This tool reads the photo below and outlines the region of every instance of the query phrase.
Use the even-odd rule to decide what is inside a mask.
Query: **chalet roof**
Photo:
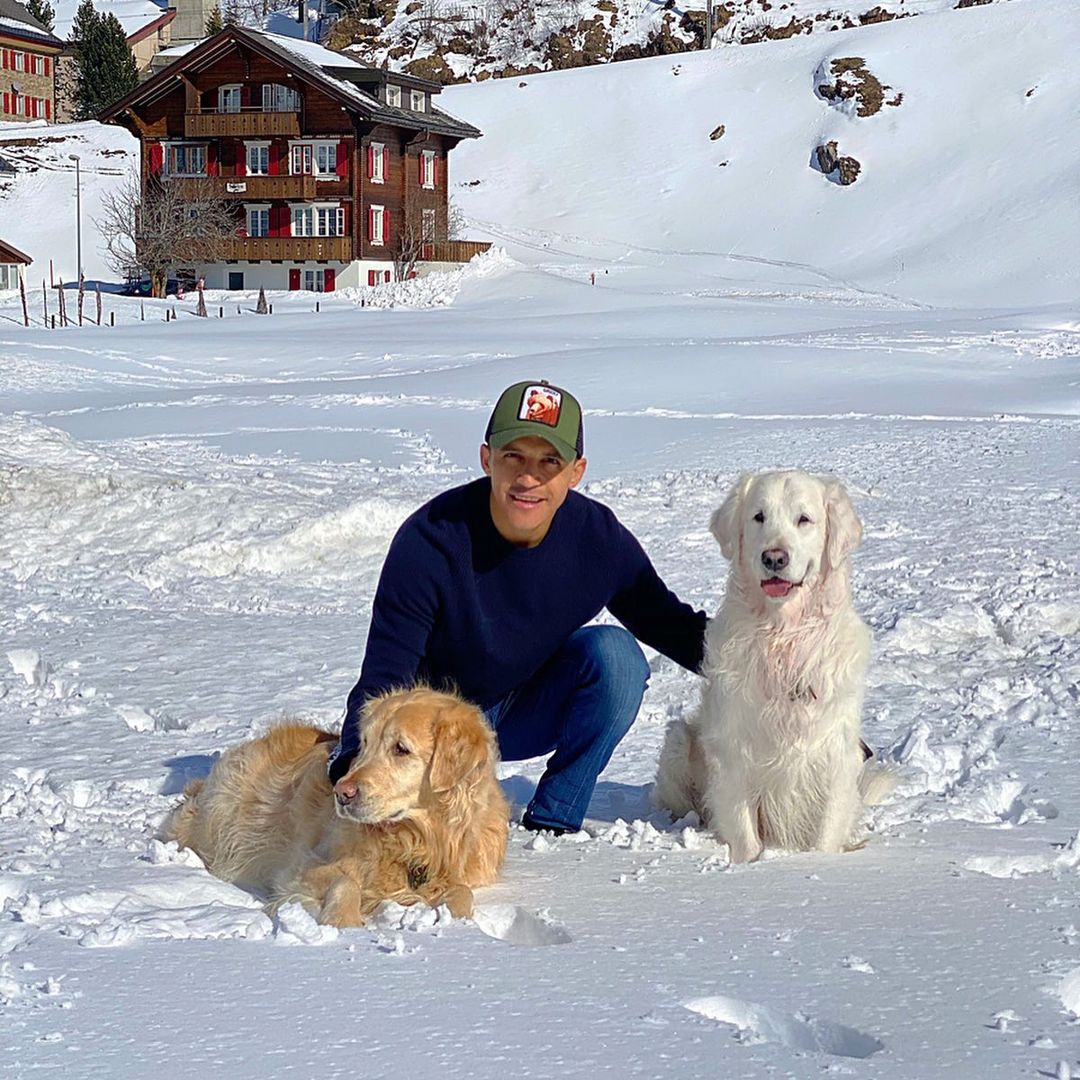
[[[32,258],[10,244],[0,240],[0,262],[9,263],[22,263],[28,265],[32,263]]]
[[[0,0],[0,34],[9,34],[25,40],[56,47],[62,46],[63,42],[53,34],[23,6],[13,0]]]
[[[246,28],[233,26],[200,43],[101,113],[100,120],[113,120],[128,108],[154,99],[173,90],[178,73],[197,71],[213,63],[239,43],[280,64],[305,81],[319,88],[362,119],[420,131],[429,131],[458,138],[476,138],[482,134],[478,129],[431,105],[425,113],[389,106],[364,87],[390,79],[403,85],[421,87],[437,92],[438,85],[404,75],[399,76],[366,67],[347,55],[310,42]]]

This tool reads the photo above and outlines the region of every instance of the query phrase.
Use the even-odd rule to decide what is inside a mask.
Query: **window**
[[[436,211],[433,209],[424,209],[422,212],[422,242],[425,244],[430,244],[434,242],[436,229]]]
[[[415,89],[410,91],[410,107],[412,111],[421,112],[425,112],[426,100],[426,96],[424,92]]]
[[[374,183],[385,183],[386,164],[385,160],[386,150],[384,143],[369,143],[368,154],[368,177]]]
[[[384,242],[386,219],[384,206],[372,205],[369,208],[369,241],[372,245],[381,246]]]
[[[435,186],[435,153],[430,151],[422,151],[420,159],[420,181],[423,188],[433,189]]]
[[[292,207],[292,235],[296,237],[329,237],[345,235],[345,211],[341,207],[329,205],[305,205]]]
[[[269,236],[269,205],[249,205],[247,209],[247,229],[249,237],[264,237]]]
[[[268,175],[269,165],[269,143],[258,144],[249,142],[247,149],[246,172],[250,175]]]
[[[218,92],[218,113],[238,113],[241,109],[241,87],[237,85],[220,86]]]
[[[310,291],[323,292],[325,283],[325,275],[324,270],[320,269],[310,270],[306,268],[303,272],[303,289]]]
[[[32,74],[45,75],[45,57],[36,54],[32,56]]]
[[[17,289],[19,280],[18,266],[15,264],[0,264],[0,290],[11,289]]]
[[[385,91],[386,97],[386,104],[390,106],[397,107],[401,107],[401,90],[400,86],[387,84]]]
[[[26,53],[17,50],[13,55],[14,70],[17,72],[24,72],[26,69]]]
[[[175,176],[206,176],[206,145],[173,144],[167,148],[167,174]]]
[[[298,93],[289,87],[278,84],[265,84],[262,89],[262,107],[264,112],[294,112],[300,110],[300,97]]]
[[[290,170],[293,175],[306,175],[313,174],[324,178],[336,177],[337,157],[337,142],[316,142],[314,143],[296,143],[291,146],[290,157]]]

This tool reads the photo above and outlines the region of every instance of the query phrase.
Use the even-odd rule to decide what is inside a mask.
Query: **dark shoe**
[[[868,761],[874,758],[874,751],[869,747],[865,741],[860,740],[861,748],[864,761]]]
[[[529,831],[550,833],[555,836],[561,836],[573,830],[567,828],[542,824],[534,820],[527,810],[523,815],[521,822],[522,826]]]

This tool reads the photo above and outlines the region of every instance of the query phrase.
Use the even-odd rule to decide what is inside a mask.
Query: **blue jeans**
[[[581,827],[597,778],[637,716],[650,671],[641,649],[633,635],[619,626],[587,626],[572,634],[560,650],[528,681],[485,712],[495,731],[503,760],[515,761],[552,753],[527,812],[536,824],[574,831]]]

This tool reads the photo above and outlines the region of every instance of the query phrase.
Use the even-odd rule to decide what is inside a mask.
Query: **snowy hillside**
[[[555,258],[568,251],[616,274],[654,250],[692,255],[702,278],[737,276],[741,256],[807,265],[827,272],[820,285],[848,284],[921,302],[949,301],[974,305],[1047,302],[1076,298],[1080,284],[1080,142],[1074,135],[1080,114],[1080,68],[1069,59],[1080,50],[1080,26],[1072,0],[1030,0],[902,20],[814,37],[452,88],[442,94],[448,108],[481,128],[484,138],[459,149],[450,161],[454,197],[485,234],[519,251],[547,245]],[[827,100],[818,88],[833,83],[832,63],[842,58],[860,58],[886,91],[876,113],[860,117],[858,99]],[[818,172],[814,149],[831,141],[863,167],[854,184],[843,187]]]
[[[502,245],[454,274],[368,290],[270,295],[274,314],[257,316],[252,293],[210,293],[205,321],[184,301],[105,296],[105,326],[26,328],[16,294],[0,293],[0,1010],[6,1071],[86,1079],[551,1078],[994,1080],[1080,1076],[1080,491],[1080,290],[1077,286],[1077,29],[1069,0],[1018,0],[786,41],[454,88],[448,106],[486,131],[450,161],[456,199]],[[844,477],[866,529],[853,561],[855,604],[874,634],[863,733],[903,774],[899,790],[865,819],[866,846],[839,857],[779,852],[743,867],[704,829],[651,812],[647,796],[666,722],[695,708],[700,680],[654,653],[643,711],[599,783],[582,833],[553,840],[513,828],[502,881],[479,894],[476,920],[388,906],[371,927],[336,933],[291,907],[270,919],[255,896],[221,882],[154,833],[188,779],[206,774],[216,754],[289,714],[333,728],[358,672],[382,557],[399,522],[426,498],[477,475],[477,450],[493,396],[514,380],[542,376],[574,389],[585,405],[586,494],[613,507],[681,598],[715,611],[728,573],[706,523],[741,471],[793,465]],[[92,275],[91,205],[135,147],[122,130],[82,126],[2,130],[20,172],[0,190],[0,235],[35,255],[32,279],[74,265],[72,151],[83,155],[85,257]],[[841,187],[807,164],[822,137],[863,165],[855,184]],[[517,820],[544,762],[500,765]]]

